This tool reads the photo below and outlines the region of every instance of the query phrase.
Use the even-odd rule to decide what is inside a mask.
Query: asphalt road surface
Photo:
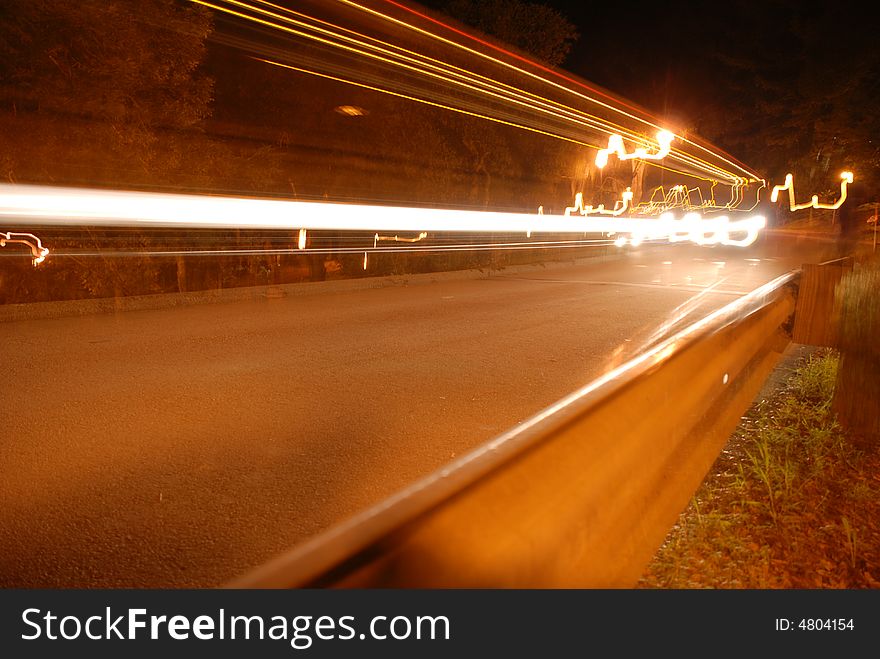
[[[694,319],[790,269],[829,257],[828,245],[816,241],[775,237],[749,249],[672,246],[630,252],[624,258],[508,271],[471,278],[432,276],[380,288],[359,287],[330,293],[76,317],[0,322],[4,375],[0,385],[0,584],[4,587],[206,587],[220,585],[384,497],[527,418],[630,356],[672,318]]]

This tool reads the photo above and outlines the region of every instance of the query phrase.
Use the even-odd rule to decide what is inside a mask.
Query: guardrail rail
[[[791,339],[801,270],[778,278],[708,315],[505,433],[387,499],[225,585],[234,588],[348,587],[361,588],[510,588],[633,587],[696,490]]]

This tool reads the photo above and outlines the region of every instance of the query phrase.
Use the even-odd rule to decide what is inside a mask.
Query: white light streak
[[[0,214],[9,224],[62,225],[245,229],[364,231],[372,233],[427,232],[536,233],[597,233],[627,235],[630,242],[663,238],[676,242],[687,240],[701,244],[750,245],[765,225],[763,216],[755,216],[735,221],[722,217],[702,218],[698,213],[689,213],[679,220],[668,212],[657,218],[538,214],[294,201],[289,200],[117,191],[106,191],[40,186],[0,184]],[[731,234],[744,236],[739,239],[731,238]]]

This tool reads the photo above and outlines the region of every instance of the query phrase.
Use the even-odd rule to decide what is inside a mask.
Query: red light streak
[[[461,36],[465,37],[498,52],[502,53],[514,59],[530,65],[536,68],[608,99],[613,102],[645,115],[650,118],[656,120],[656,118],[637,107],[630,105],[611,95],[605,93],[580,81],[560,73],[538,62],[517,54],[442,22],[414,9],[392,0],[384,0],[390,4],[430,22],[438,25]]]
[[[256,0],[264,9],[238,0],[217,0],[213,2],[191,0],[200,4],[249,20],[364,57],[382,61],[387,64],[402,67],[416,73],[437,78],[529,109],[534,112],[550,114],[553,118],[592,127],[607,134],[626,133],[626,139],[636,143],[644,143],[645,138],[608,121],[498,81],[357,32],[262,0]],[[344,4],[455,47],[521,74],[636,120],[653,125],[614,106],[607,104],[480,52],[350,0],[340,0]],[[498,121],[499,117],[488,116],[484,110],[471,112],[461,108],[365,83],[297,66],[271,62],[298,71],[328,78],[448,109],[471,114],[476,117]],[[714,177],[732,180],[734,185],[741,177],[677,148],[670,156]],[[579,143],[586,143],[572,135],[563,137],[556,131],[531,126],[529,130]],[[221,5],[225,3],[260,14],[263,18],[248,15]],[[702,177],[655,163],[648,164],[689,176]],[[719,155],[688,140],[682,139],[715,157]],[[506,53],[518,60],[525,59],[489,44],[494,50]],[[454,30],[451,26],[427,17],[429,21]],[[526,127],[523,123],[502,121],[522,129]],[[578,83],[581,88],[592,90],[591,86]],[[294,26],[281,25],[272,21],[280,21]],[[563,75],[564,80],[577,80]],[[559,77],[558,73],[542,67]],[[302,29],[319,33],[310,34]],[[715,178],[703,180],[715,182]]]

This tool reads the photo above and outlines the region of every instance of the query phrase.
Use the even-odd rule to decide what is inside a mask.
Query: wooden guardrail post
[[[852,256],[819,264],[803,264],[792,333],[792,342],[822,347],[837,348],[839,339],[839,320],[840,312],[835,303],[835,288],[845,273],[850,272],[854,266]]]
[[[832,407],[837,414],[838,420],[847,431],[851,439],[873,449],[880,441],[880,264],[864,264],[842,279],[837,289],[837,301],[839,319],[838,346],[840,357]]]

